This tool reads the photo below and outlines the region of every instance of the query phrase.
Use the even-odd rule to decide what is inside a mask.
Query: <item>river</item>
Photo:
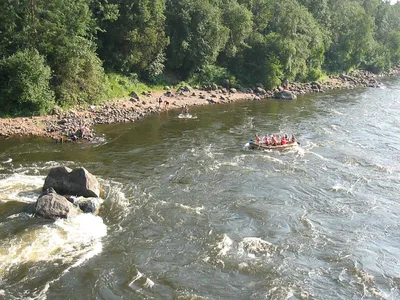
[[[49,140],[34,138],[13,138],[0,141],[0,299],[335,299],[400,299],[400,204],[399,200],[400,168],[400,79],[391,77],[380,89],[364,88],[301,96],[296,101],[262,100],[192,108],[190,112],[198,118],[187,120],[178,118],[179,111],[164,112],[131,124],[103,125],[95,128],[102,135],[102,142],[97,144],[56,144]],[[54,166],[84,167],[98,178],[105,189],[104,203],[98,215],[81,215],[71,219],[52,222],[35,218],[23,211],[26,204],[35,202],[49,170]],[[285,152],[248,150],[244,146],[255,133],[295,133],[300,143],[299,147]]]

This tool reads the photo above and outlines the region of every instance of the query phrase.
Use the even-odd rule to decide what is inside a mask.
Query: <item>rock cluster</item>
[[[100,206],[103,201],[101,198],[103,192],[98,181],[95,176],[90,173],[84,168],[79,168],[72,170],[66,167],[59,167],[51,169],[45,180],[42,193],[37,200],[33,213],[37,216],[48,219],[65,218],[76,215],[80,213],[95,213],[99,210]]]

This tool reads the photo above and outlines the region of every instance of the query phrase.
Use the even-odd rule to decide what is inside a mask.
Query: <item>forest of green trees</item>
[[[227,78],[233,84],[249,85],[261,82],[266,88],[276,87],[285,79],[292,81],[306,81],[317,80],[324,74],[338,74],[358,67],[378,73],[388,71],[400,62],[400,4],[391,5],[389,0],[41,0],[1,0],[0,22],[0,115],[26,115],[46,113],[55,105],[66,107],[80,103],[94,103],[112,96],[111,90],[116,78],[120,78],[118,84],[122,85],[127,81],[159,85],[182,81],[193,83],[219,83]]]

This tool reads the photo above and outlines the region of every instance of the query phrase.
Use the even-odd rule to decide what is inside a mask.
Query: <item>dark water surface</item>
[[[0,299],[400,299],[400,206],[399,199],[400,165],[400,80],[390,79],[383,88],[350,90],[301,97],[294,101],[265,100],[195,108],[191,111],[198,119],[184,120],[178,118],[179,111],[171,111],[131,124],[101,126],[95,129],[105,135],[101,144],[57,144],[43,139],[12,139],[0,141]],[[83,166],[99,178],[106,191],[103,207],[98,216],[82,215],[72,219],[53,222],[36,219],[21,211],[26,204],[35,202],[50,168],[62,165],[72,167]],[[286,152],[267,152],[246,150],[243,145],[256,133],[295,133],[301,143],[300,147]]]

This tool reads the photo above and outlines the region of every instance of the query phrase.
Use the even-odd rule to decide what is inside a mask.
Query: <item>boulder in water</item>
[[[43,191],[51,187],[59,194],[64,195],[73,195],[87,197],[100,197],[102,193],[102,190],[98,181],[96,177],[90,173],[84,168],[79,168],[72,170],[66,167],[57,167],[51,169],[46,179],[43,187]]]
[[[64,197],[57,194],[53,188],[48,188],[40,195],[36,203],[35,210],[35,215],[48,219],[65,218],[75,215],[79,213],[78,209]]]
[[[293,100],[297,98],[297,96],[293,93],[289,91],[285,90],[281,91],[279,91],[274,94],[274,98],[280,99],[284,99]]]

